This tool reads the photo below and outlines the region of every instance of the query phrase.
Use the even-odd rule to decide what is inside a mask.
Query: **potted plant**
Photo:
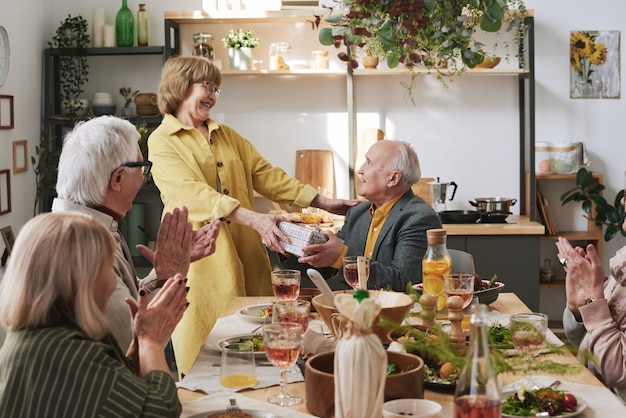
[[[254,36],[253,30],[245,30],[241,29],[235,30],[230,30],[227,36],[222,39],[224,46],[229,50],[230,66],[230,70],[252,70],[253,64],[252,54],[253,50],[259,43],[259,39]]]
[[[601,194],[605,187],[602,183],[592,184],[592,173],[583,167],[578,170],[576,177],[576,187],[565,192],[560,198],[562,206],[571,201],[580,202],[586,218],[594,222],[598,226],[602,225],[606,227],[604,235],[604,240],[608,242],[616,236],[618,232],[622,235],[626,237],[626,233],[622,228],[626,214],[623,206],[620,201],[624,196],[624,190],[620,190],[615,197],[613,205],[609,204],[605,198]]]
[[[59,61],[60,93],[61,102],[64,113],[74,119],[78,116],[84,116],[89,108],[89,103],[87,99],[80,99],[80,95],[84,92],[83,87],[88,80],[89,67],[86,54],[90,41],[87,21],[80,15],[73,17],[70,15],[62,21],[48,45],[52,48],[58,49]]]
[[[488,32],[498,32],[506,22],[505,13],[512,7],[523,7],[523,0],[494,1],[490,0],[459,0],[440,1],[418,0],[407,6],[400,1],[388,0],[373,1],[363,0],[346,0],[342,3],[347,7],[338,13],[334,13],[335,8],[331,7],[328,16],[324,19],[332,25],[319,31],[319,40],[324,45],[346,46],[346,52],[339,52],[339,58],[353,68],[357,68],[356,51],[365,44],[369,38],[378,38],[386,52],[387,65],[391,68],[395,68],[402,62],[411,72],[416,65],[424,65],[427,69],[436,68],[442,63],[450,64],[447,73],[452,74],[460,74],[482,62],[484,58],[480,43],[473,38],[477,27]],[[510,19],[508,30],[518,29],[523,19]],[[316,22],[320,21],[322,17],[316,16]],[[519,35],[516,39],[523,40]]]

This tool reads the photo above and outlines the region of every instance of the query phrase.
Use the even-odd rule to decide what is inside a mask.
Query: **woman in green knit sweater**
[[[174,382],[164,355],[164,347],[187,306],[185,279],[179,274],[169,279],[151,301],[144,289],[140,290],[137,302],[127,299],[133,326],[133,344],[124,354],[110,333],[105,314],[108,300],[117,285],[113,266],[115,243],[110,233],[99,223],[86,215],[63,213],[49,213],[32,218],[20,231],[7,269],[0,285],[0,322],[9,329],[6,341],[0,350],[0,417],[179,417],[181,410]]]

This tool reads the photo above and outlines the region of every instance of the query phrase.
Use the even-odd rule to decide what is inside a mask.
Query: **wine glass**
[[[284,323],[299,323],[302,327],[302,334],[304,335],[308,327],[311,308],[311,304],[309,301],[301,300],[296,300],[294,301],[281,301],[274,304],[273,309],[273,322]]]
[[[474,290],[474,275],[467,273],[452,273],[444,276],[444,289],[446,298],[453,296],[459,296],[463,301],[462,310],[468,307],[472,301]]]
[[[299,323],[283,323],[277,322],[263,326],[263,338],[265,346],[265,352],[268,359],[273,365],[281,370],[280,394],[268,397],[268,402],[283,406],[294,405],[303,401],[300,397],[287,393],[286,389],[287,383],[287,370],[294,365],[299,356],[301,347],[302,327]]]
[[[537,387],[530,373],[529,367],[531,359],[541,350],[545,343],[545,337],[548,326],[548,315],[541,313],[520,313],[511,315],[509,323],[514,347],[524,358],[524,364],[526,379],[519,385],[529,389],[533,389]]]
[[[344,278],[347,284],[351,286],[355,290],[359,288],[358,263],[358,256],[345,256],[343,259],[343,268]],[[365,280],[369,279],[370,265],[370,258],[365,258],[366,271],[366,275]]]
[[[298,298],[300,291],[301,272],[298,270],[277,270],[271,272],[271,280],[274,294],[278,301],[294,301]]]

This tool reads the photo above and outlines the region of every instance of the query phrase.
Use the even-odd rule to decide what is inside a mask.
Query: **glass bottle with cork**
[[[502,402],[500,389],[497,380],[497,376],[491,363],[488,336],[489,323],[487,317],[487,305],[479,304],[474,307],[471,319],[470,341],[464,365],[457,381],[454,398],[454,418],[467,418],[478,416],[485,418],[497,418],[501,417]]]
[[[214,57],[214,49],[212,43],[213,40],[212,35],[213,34],[200,32],[193,34],[193,56],[201,56],[213,61]]]
[[[428,247],[422,261],[422,277],[423,293],[435,296],[437,297],[436,311],[440,312],[446,309],[446,299],[444,291],[444,275],[451,273],[452,261],[447,249],[447,234],[445,229],[431,229],[427,231],[427,239]]]
[[[138,46],[148,46],[148,18],[146,9],[145,4],[139,4],[139,9],[137,13],[137,42]]]

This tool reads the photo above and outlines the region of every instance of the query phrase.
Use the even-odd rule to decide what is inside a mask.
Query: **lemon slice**
[[[436,310],[439,311],[443,311],[446,307],[447,299],[444,294],[437,296],[437,301]]]
[[[424,293],[436,296],[443,294],[444,290],[444,282],[442,278],[436,275],[426,275],[423,279],[423,287]]]

